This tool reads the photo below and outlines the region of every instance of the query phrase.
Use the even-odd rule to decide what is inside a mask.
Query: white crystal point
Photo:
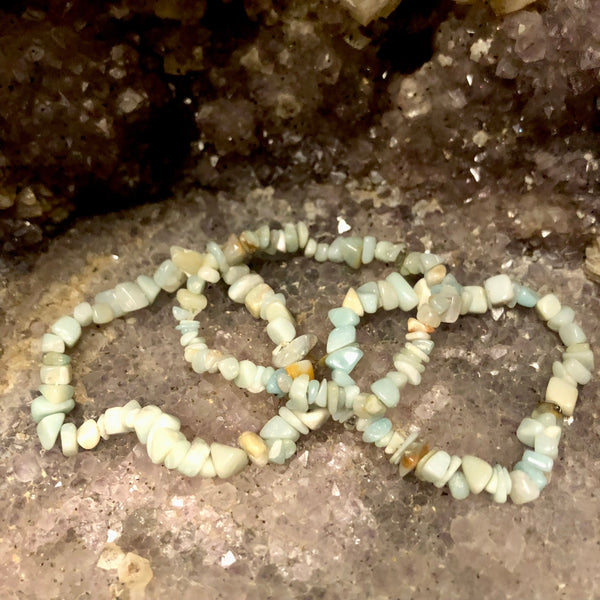
[[[227,478],[240,472],[248,463],[248,457],[244,450],[218,443],[212,443],[210,449],[212,459],[216,473],[219,478]]]
[[[479,494],[486,486],[492,477],[493,469],[491,465],[478,457],[470,455],[465,455],[462,460],[462,470],[469,486],[470,491],[474,494]]]

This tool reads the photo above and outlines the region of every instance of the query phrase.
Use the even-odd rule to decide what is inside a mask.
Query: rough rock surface
[[[73,598],[93,589],[95,598],[107,600],[126,587],[117,570],[129,552],[136,556],[144,586],[134,586],[138,597],[158,598],[175,593],[182,598],[449,598],[583,598],[599,596],[597,572],[598,509],[597,505],[598,379],[583,389],[573,423],[566,427],[552,481],[532,506],[495,505],[484,495],[457,502],[446,493],[409,477],[402,481],[377,448],[364,446],[358,434],[333,423],[300,441],[298,454],[285,465],[249,469],[228,481],[190,480],[153,465],[133,436],[116,436],[95,450],[67,460],[56,450],[41,453],[27,409],[38,385],[38,339],[52,321],[80,301],[141,272],[152,272],[174,243],[195,248],[257,223],[306,218],[312,232],[327,240],[347,224],[353,233],[406,241],[411,248],[431,248],[443,254],[461,281],[473,283],[501,271],[542,290],[553,290],[574,308],[594,346],[600,341],[598,287],[583,276],[583,252],[564,245],[565,235],[550,223],[547,235],[538,230],[534,211],[517,217],[498,190],[495,202],[456,201],[441,187],[436,200],[413,203],[396,189],[374,190],[311,184],[283,193],[265,187],[245,196],[195,191],[178,195],[170,202],[82,220],[50,243],[47,254],[37,257],[25,272],[7,271],[8,286],[1,290],[3,356],[0,461],[2,476],[0,506],[5,524],[0,541],[2,598]],[[519,422],[539,401],[560,345],[529,310],[465,318],[436,332],[436,348],[420,387],[408,389],[394,415],[396,422],[421,424],[428,440],[457,453],[473,452],[488,460],[513,465],[523,450],[514,433]],[[75,421],[131,399],[158,404],[182,419],[185,433],[232,444],[242,430],[259,428],[276,410],[276,402],[265,394],[247,396],[215,375],[197,376],[183,360],[171,313],[172,300],[164,295],[153,308],[89,331],[72,355],[79,405],[73,414]],[[326,332],[326,310],[340,304],[347,287],[390,269],[370,267],[355,273],[346,267],[296,259],[255,265],[269,283],[286,294],[303,332]],[[268,362],[270,344],[260,326],[238,305],[232,307],[220,285],[209,291],[210,306],[200,317],[206,338],[241,357]],[[362,387],[388,371],[406,319],[395,311],[367,318],[358,333],[367,355],[357,370]],[[532,236],[521,240],[513,232],[525,229]],[[313,356],[324,353],[323,336]]]
[[[551,290],[574,309],[594,347],[600,342],[598,270],[598,110],[596,102],[600,34],[598,1],[550,0],[500,19],[483,6],[432,5],[428,16],[414,22],[404,4],[387,19],[350,32],[351,20],[340,4],[258,2],[227,5],[237,37],[229,39],[202,3],[194,14],[185,1],[102,3],[105,19],[80,19],[83,2],[63,15],[55,2],[36,2],[33,13],[10,1],[0,17],[37,51],[0,70],[1,200],[6,205],[0,261],[0,476],[0,598],[24,600],[75,598],[182,598],[423,599],[600,598],[597,570],[600,529],[597,497],[600,387],[596,378],[582,390],[573,421],[565,429],[551,483],[531,506],[495,505],[484,495],[460,502],[411,476],[402,481],[377,448],[364,446],[358,434],[332,423],[300,441],[298,454],[285,465],[249,469],[228,481],[189,480],[153,465],[133,436],[118,436],[72,459],[40,450],[28,409],[38,386],[39,339],[53,321],[81,301],[142,272],[151,274],[173,244],[197,248],[250,226],[303,219],[326,242],[341,231],[393,240],[442,254],[460,281],[475,284],[501,271],[544,292]],[[415,423],[440,447],[512,466],[523,452],[514,430],[543,394],[553,360],[560,356],[559,340],[528,310],[465,318],[436,332],[436,346],[420,387],[407,389],[393,417],[399,423]],[[214,375],[198,376],[184,362],[171,315],[172,299],[165,295],[151,308],[86,332],[72,356],[78,405],[72,415],[76,422],[131,399],[158,404],[181,419],[186,433],[232,444],[242,430],[259,428],[278,407],[268,394],[246,395]],[[391,269],[374,265],[356,272],[342,266],[293,259],[255,264],[267,281],[287,295],[301,332],[319,333],[314,359],[324,354],[327,310],[340,304],[347,288]],[[8,255],[23,244],[38,241],[49,223],[63,223],[72,205],[87,200],[77,190],[90,188],[89,173],[106,173],[105,190],[169,188],[169,201],[96,216],[83,216],[20,259]],[[205,334],[218,347],[267,363],[271,346],[260,326],[216,286],[208,292],[210,307],[200,317]],[[405,316],[393,311],[365,319],[358,335],[367,355],[356,370],[362,387],[387,372],[403,332]],[[146,129],[161,108],[183,114],[191,147],[184,170],[165,145],[167,168],[135,134]],[[43,90],[75,89],[82,73],[69,75],[69,61],[80,62],[94,90],[48,100],[52,126],[73,134],[74,153],[64,151],[43,118]],[[432,39],[434,52],[424,65],[406,63],[398,48]],[[12,29],[3,26],[0,61],[14,61]],[[385,35],[401,28],[414,34],[398,39]],[[107,137],[95,125],[105,117],[111,128]],[[56,49],[71,34],[69,52]],[[38,73],[36,94],[26,81]],[[52,66],[53,48],[65,65]],[[80,121],[89,99],[91,120]],[[125,74],[109,86],[114,68]],[[83,168],[94,155],[95,171]]]
[[[457,5],[447,0],[405,1],[386,19],[374,19],[362,28],[344,3],[296,0],[281,3],[254,0],[204,3],[181,0],[123,0],[119,3],[8,2],[0,11],[0,230],[5,251],[14,252],[37,243],[57,230],[73,210],[92,214],[142,200],[165,198],[184,167],[197,184],[218,190],[261,185],[292,186],[308,179],[333,183],[369,176],[422,194],[450,179],[465,197],[486,197],[495,180],[522,181],[522,188],[538,190],[542,195],[568,194],[573,203],[598,192],[597,134],[599,125],[597,92],[600,51],[600,0],[552,0],[499,18],[485,4]],[[384,2],[362,2],[372,11]]]

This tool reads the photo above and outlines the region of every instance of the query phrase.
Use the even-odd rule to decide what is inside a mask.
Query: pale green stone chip
[[[192,442],[190,448],[185,456],[176,469],[185,476],[194,477],[200,474],[202,467],[210,456],[210,447],[202,438],[195,438]]]
[[[132,312],[148,306],[149,305],[149,301],[140,286],[133,282],[125,282],[118,284],[115,288],[115,295],[121,309],[125,312]]]
[[[43,418],[38,424],[36,430],[42,446],[45,450],[49,450],[54,446],[65,418],[65,414],[61,412],[49,415]]]
[[[73,317],[79,322],[81,326],[89,326],[92,322],[92,308],[89,302],[84,302],[77,305],[74,309],[73,313]]]
[[[61,448],[64,456],[69,457],[75,456],[78,452],[77,435],[77,428],[74,423],[64,423],[61,428],[60,431]]]
[[[65,343],[63,339],[56,335],[52,333],[45,333],[42,338],[42,352],[52,352],[63,353],[65,349]]]
[[[394,407],[398,404],[400,397],[400,393],[398,388],[391,379],[385,377],[374,382],[371,386],[371,391],[388,407]]]
[[[287,439],[295,441],[299,438],[300,433],[295,429],[280,416],[278,415],[273,417],[264,425],[259,434],[264,439]]]
[[[63,316],[54,323],[51,327],[51,331],[62,339],[68,347],[72,347],[77,342],[81,335],[82,331],[80,323],[77,320],[70,316]]]
[[[240,472],[248,463],[248,456],[244,450],[218,443],[212,443],[210,447],[211,456],[216,473],[219,478],[227,478]]]
[[[139,287],[142,291],[146,297],[149,303],[153,303],[160,292],[161,288],[157,284],[152,278],[146,275],[141,275],[136,278],[136,282]]]
[[[71,399],[67,399],[59,403],[51,402],[43,396],[40,396],[32,401],[31,408],[31,414],[34,421],[38,424],[43,418],[56,413],[69,413],[75,406],[75,402]]]
[[[451,494],[455,499],[460,500],[464,499],[468,497],[470,493],[469,485],[464,475],[461,471],[456,471],[450,478],[448,482],[448,487]]]
[[[74,391],[74,387],[70,385],[61,385],[41,384],[39,388],[40,393],[52,403],[61,403],[73,397]]]
[[[416,307],[418,303],[418,297],[414,290],[405,278],[399,272],[392,272],[385,278],[393,287],[398,297],[399,305],[400,309],[404,311],[409,311]]]

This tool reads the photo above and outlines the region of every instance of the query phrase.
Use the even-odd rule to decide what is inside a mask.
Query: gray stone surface
[[[331,240],[343,218],[354,234],[369,234],[441,253],[461,282],[475,284],[501,271],[544,292],[552,290],[574,309],[594,346],[600,338],[598,286],[585,278],[584,247],[594,231],[598,200],[553,199],[543,204],[523,198],[519,182],[500,189],[488,182],[485,197],[461,198],[448,181],[424,196],[384,184],[352,180],[344,186],[307,184],[288,191],[264,189],[215,197],[197,189],[176,191],[172,201],[79,221],[26,264],[4,263],[0,290],[2,357],[0,376],[0,516],[0,597],[8,599],[208,598],[401,599],[599,598],[600,531],[597,492],[599,468],[598,380],[583,388],[573,422],[566,426],[551,483],[531,506],[494,505],[485,494],[461,502],[411,476],[402,481],[378,449],[363,444],[358,434],[333,423],[300,441],[298,454],[284,466],[252,467],[228,481],[187,479],[152,464],[133,436],[116,436],[93,451],[66,460],[57,449],[41,452],[28,409],[38,384],[39,337],[57,317],[102,290],[156,268],[172,244],[202,248],[209,239],[224,240],[228,233],[263,223],[304,219],[321,239]],[[436,347],[420,387],[407,389],[393,417],[397,423],[419,423],[429,441],[458,454],[469,452],[512,467],[523,451],[513,432],[544,392],[553,360],[560,356],[559,339],[524,309],[482,317],[467,317],[435,333]],[[143,403],[155,403],[181,418],[185,433],[231,444],[242,430],[259,428],[275,411],[277,402],[266,394],[247,395],[213,375],[197,376],[183,360],[171,313],[172,299],[162,295],[154,306],[104,327],[90,328],[72,354],[78,406],[71,415],[76,422],[134,398]],[[371,266],[355,272],[341,265],[319,264],[300,258],[255,264],[267,281],[287,295],[301,332],[315,331],[321,337],[313,358],[324,354],[327,310],[340,304],[347,287],[391,268]],[[208,340],[243,357],[267,363],[271,346],[260,324],[228,300],[221,284],[208,291],[209,307],[199,318]],[[363,388],[391,368],[391,355],[401,343],[406,316],[394,311],[365,319],[358,335],[367,355],[356,371]],[[154,575],[145,590],[122,582],[128,573],[114,569],[120,550],[146,558]],[[138,571],[130,555],[129,579]]]

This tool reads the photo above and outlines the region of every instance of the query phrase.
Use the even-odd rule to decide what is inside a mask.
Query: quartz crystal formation
[[[337,186],[357,178],[374,189],[389,182],[422,198],[437,181],[450,179],[464,198],[489,197],[495,180],[522,179],[523,209],[537,214],[536,219],[515,219],[514,235],[526,238],[551,229],[567,238],[574,224],[590,225],[586,211],[564,211],[565,205],[581,205],[588,195],[598,194],[597,121],[597,73],[600,66],[600,0],[553,0],[547,3],[505,2],[462,4],[431,1],[425,3],[358,0],[333,3],[314,0],[213,2],[125,0],[119,3],[12,2],[0,8],[2,56],[0,60],[0,231],[6,252],[29,246],[56,230],[75,208],[89,212],[121,206],[133,200],[161,197],[186,164],[198,185],[249,190],[257,184],[290,186],[310,178]],[[535,232],[522,230],[526,221]]]

